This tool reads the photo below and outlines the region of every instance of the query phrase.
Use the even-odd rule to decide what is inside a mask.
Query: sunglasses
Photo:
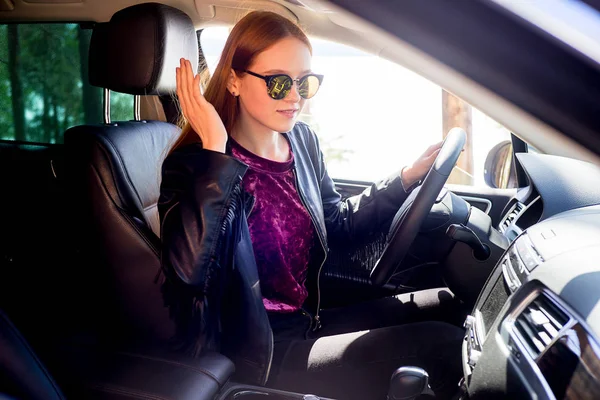
[[[305,99],[310,99],[316,94],[323,80],[323,75],[313,74],[309,74],[297,79],[293,79],[288,75],[284,74],[270,75],[265,76],[246,70],[240,70],[244,72],[256,77],[262,79],[266,82],[267,92],[272,99],[280,100],[286,97],[290,92],[294,82],[297,84],[299,95]]]

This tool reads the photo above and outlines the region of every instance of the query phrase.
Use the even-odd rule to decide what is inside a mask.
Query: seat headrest
[[[91,41],[89,57],[89,78],[92,85],[109,89],[113,91],[135,95],[162,95],[176,92],[176,79],[175,70],[179,65],[180,58],[190,59],[196,72],[199,52],[196,31],[189,16],[176,8],[156,3],[145,3],[126,8],[114,14],[109,22],[95,25]]]

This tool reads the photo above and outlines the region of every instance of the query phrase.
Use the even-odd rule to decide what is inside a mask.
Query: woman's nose
[[[299,94],[298,87],[298,82],[293,82],[290,92],[285,98],[285,100],[287,100],[291,102],[296,102],[300,101],[301,97]]]

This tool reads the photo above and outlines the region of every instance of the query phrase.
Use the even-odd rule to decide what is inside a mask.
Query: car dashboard
[[[499,231],[509,239],[510,244],[489,277],[471,314],[465,322],[466,334],[463,344],[463,367],[466,387],[470,398],[491,399],[495,398],[570,399],[600,399],[600,262],[600,170],[593,165],[559,157],[531,154],[520,154],[518,158],[529,179],[529,186],[520,190],[516,197],[508,204],[498,227]]]

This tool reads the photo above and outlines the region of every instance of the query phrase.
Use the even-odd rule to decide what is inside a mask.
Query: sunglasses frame
[[[324,75],[318,74],[310,73],[299,78],[295,79],[288,75],[283,73],[270,75],[261,75],[248,70],[238,70],[240,71],[261,79],[265,81],[267,88],[267,92],[272,99],[277,100],[281,100],[288,96],[289,92],[284,96],[280,98],[273,98],[269,92],[268,88],[270,87],[271,83],[274,78],[283,76],[289,78],[292,82],[292,86],[295,82],[299,87],[301,81],[308,77],[313,76],[317,78],[319,82],[319,89],[321,85],[324,77]],[[300,96],[304,99],[308,100],[316,95],[316,91],[313,96],[307,98],[301,95]]]

